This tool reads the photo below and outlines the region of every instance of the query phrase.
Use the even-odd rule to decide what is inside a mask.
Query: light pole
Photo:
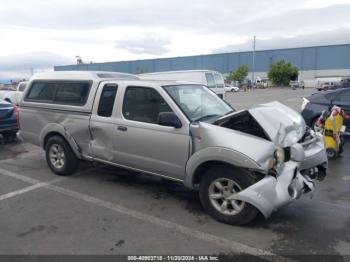
[[[253,54],[252,69],[252,86],[254,89],[255,85],[255,53],[256,41],[256,37],[254,34],[253,43]]]

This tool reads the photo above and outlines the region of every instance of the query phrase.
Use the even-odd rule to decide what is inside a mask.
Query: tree
[[[237,82],[242,83],[247,76],[248,74],[249,69],[248,66],[244,65],[240,65],[237,71],[231,71],[227,79],[231,81],[239,81]]]
[[[268,74],[268,78],[276,85],[278,85],[287,86],[291,80],[296,80],[298,77],[299,72],[297,67],[292,66],[292,64],[288,62],[288,63],[283,60],[281,60],[271,64]]]

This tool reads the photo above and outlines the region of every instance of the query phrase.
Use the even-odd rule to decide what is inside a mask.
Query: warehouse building
[[[281,49],[256,51],[255,56],[255,76],[266,77],[268,69],[272,63],[282,59],[286,61],[290,62],[300,70],[299,78],[306,81],[324,77],[337,77],[350,76],[350,44],[334,45]],[[131,73],[135,74],[179,70],[185,70],[206,69],[215,70],[225,74],[237,69],[242,64],[246,64],[252,71],[253,65],[253,52],[234,52],[227,53],[180,57],[138,60],[132,61],[126,61],[84,64],[61,66],[57,66],[53,69],[57,71],[68,70],[112,71]]]

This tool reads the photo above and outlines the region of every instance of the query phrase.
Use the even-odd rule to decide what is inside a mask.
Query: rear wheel
[[[70,175],[75,172],[79,165],[79,159],[77,158],[67,142],[63,138],[59,136],[54,136],[48,139],[45,149],[46,153],[46,159],[48,164],[50,168],[54,173],[58,175],[65,176]]]
[[[200,183],[199,191],[201,202],[205,210],[213,217],[221,222],[233,225],[240,225],[249,223],[255,218],[258,213],[257,209],[248,203],[238,200],[230,200],[231,196],[238,193],[248,187],[255,183],[255,180],[248,171],[223,166],[211,167],[204,175]]]

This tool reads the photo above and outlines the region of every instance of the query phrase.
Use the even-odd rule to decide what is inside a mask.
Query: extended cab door
[[[188,121],[179,110],[173,101],[167,96],[165,91],[161,87],[137,86],[124,86],[122,90],[123,94],[119,96],[123,101],[119,103],[117,126],[114,135],[116,150],[116,158],[118,163],[126,166],[161,175],[181,180],[185,177],[185,168],[189,155],[190,146],[189,125]],[[158,117],[160,112],[174,112],[180,120],[182,124],[182,128],[176,128],[168,126],[162,126],[158,124]]]
[[[98,89],[96,96],[90,121],[90,130],[92,138],[90,145],[90,156],[104,161],[113,162],[115,158],[114,136],[116,127],[116,98],[118,90],[118,85],[111,83],[107,83]]]

